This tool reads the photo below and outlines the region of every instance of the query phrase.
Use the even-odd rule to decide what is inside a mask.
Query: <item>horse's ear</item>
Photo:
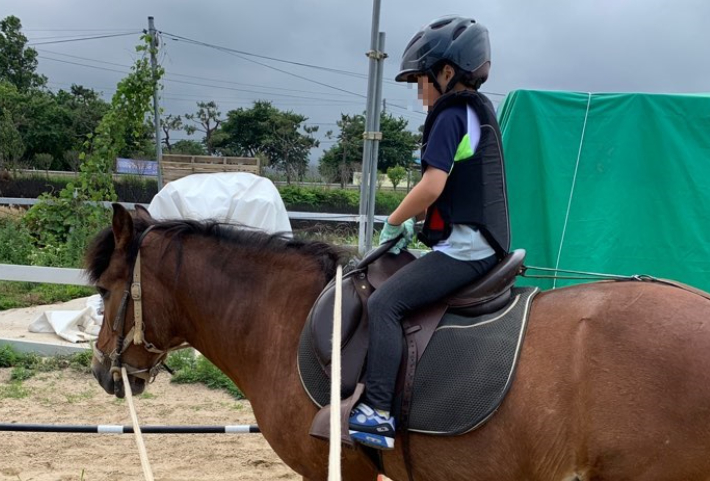
[[[153,219],[147,208],[140,204],[135,204],[135,208],[136,216],[137,218],[147,222],[152,221],[153,221]]]
[[[125,250],[130,244],[133,238],[133,222],[131,217],[127,210],[121,205],[117,203],[112,204],[113,209],[112,230],[114,235],[116,250]]]

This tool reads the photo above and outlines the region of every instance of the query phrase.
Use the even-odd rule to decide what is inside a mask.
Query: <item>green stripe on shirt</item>
[[[454,162],[455,162],[467,159],[473,156],[474,152],[471,146],[470,134],[469,136],[468,132],[463,138],[459,144],[456,152],[454,158]]]

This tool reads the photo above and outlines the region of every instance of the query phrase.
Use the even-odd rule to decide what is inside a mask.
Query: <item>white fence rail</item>
[[[0,280],[8,281],[29,282],[77,285],[91,285],[84,273],[85,271],[81,269],[29,266],[18,265],[0,264]]]
[[[81,285],[90,285],[82,269],[59,268],[0,264],[0,281],[13,281]],[[355,222],[359,221],[359,215],[349,214],[300,212],[287,212],[290,220],[301,220],[331,222]],[[38,199],[0,197],[0,205],[25,206],[31,206],[37,203]],[[384,223],[387,216],[375,216],[375,222]],[[134,209],[135,203],[120,203],[129,210]],[[110,207],[110,202],[104,202],[105,207]],[[140,204],[146,206],[148,204]]]
[[[293,220],[326,221],[324,222],[359,222],[359,215],[353,214],[325,213],[303,212],[288,212],[289,218]],[[39,199],[0,197],[0,206],[31,206],[37,204]],[[133,210],[136,203],[130,203],[120,202],[127,210]],[[387,216],[379,215],[375,217],[375,223],[382,223],[386,220]],[[110,208],[111,202],[102,202],[105,207]],[[139,204],[147,208],[149,204]]]

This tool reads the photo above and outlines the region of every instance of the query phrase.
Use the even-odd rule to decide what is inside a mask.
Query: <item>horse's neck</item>
[[[289,376],[298,376],[294,368],[300,333],[311,306],[324,286],[325,281],[315,262],[297,255],[270,258],[266,255],[241,255],[237,252],[225,259],[225,267],[206,272],[198,256],[186,257],[179,277],[185,281],[180,283],[175,294],[176,311],[181,318],[180,335],[235,381],[249,398],[259,396],[258,390],[270,384],[265,380],[281,383]]]

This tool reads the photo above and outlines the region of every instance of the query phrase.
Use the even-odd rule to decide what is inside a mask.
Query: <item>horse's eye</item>
[[[110,293],[108,290],[101,287],[97,286],[97,289],[99,293],[103,299],[106,299]]]

